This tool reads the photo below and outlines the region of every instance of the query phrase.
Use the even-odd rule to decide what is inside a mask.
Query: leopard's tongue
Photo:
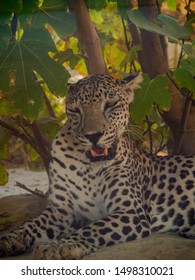
[[[108,148],[94,147],[90,150],[92,156],[94,157],[101,156],[108,156]]]

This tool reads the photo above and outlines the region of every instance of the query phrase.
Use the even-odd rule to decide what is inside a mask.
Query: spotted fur
[[[17,254],[35,247],[35,258],[42,259],[78,259],[102,246],[108,246],[149,236],[151,231],[178,233],[190,237],[195,237],[195,156],[154,157],[137,148],[134,142],[129,139],[125,132],[128,123],[129,113],[129,105],[133,100],[133,91],[138,85],[141,80],[139,76],[124,80],[116,80],[108,76],[100,75],[85,78],[73,85],[69,86],[69,92],[66,101],[66,105],[68,120],[58,133],[54,141],[51,153],[49,203],[46,209],[36,218],[26,223],[20,228],[0,238],[0,255],[7,255]]]

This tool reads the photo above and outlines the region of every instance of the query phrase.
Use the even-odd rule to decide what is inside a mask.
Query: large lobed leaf
[[[0,23],[0,35],[1,33],[0,40],[0,53],[1,53],[7,48],[8,44],[7,42],[8,42],[11,35],[11,31],[8,25],[9,24],[1,25]]]
[[[131,21],[137,26],[142,29],[155,33],[162,35],[167,36],[171,42],[180,43],[178,42],[182,39],[189,39],[192,31],[192,26],[187,24],[183,26],[179,25],[177,21],[173,17],[163,14],[159,14],[157,17],[157,23],[154,23],[144,16],[141,11],[137,10],[131,10],[129,11],[128,12],[128,16]]]
[[[182,87],[187,89],[191,91],[193,94],[193,99],[195,96],[195,78],[194,80],[195,74],[195,57],[190,55],[188,60],[186,59],[181,60],[180,65],[180,67],[175,70],[173,76],[178,86],[182,88]]]
[[[166,76],[158,76],[154,79],[152,80],[151,81],[147,75],[144,75],[144,79],[141,85],[141,89],[136,90],[135,97],[134,101],[131,108],[131,114],[132,118],[135,122],[139,123],[144,120],[145,116],[149,114],[152,109],[153,105],[153,104],[157,104],[159,108],[159,109],[166,110],[169,108],[171,100],[171,96],[168,90],[168,81]]]
[[[29,118],[35,118],[42,106],[42,98],[40,86],[35,82],[34,72],[36,72],[42,77],[52,93],[62,96],[65,96],[65,88],[69,75],[62,65],[59,64],[50,57],[48,53],[57,51],[55,46],[48,31],[44,29],[39,29],[31,27],[25,29],[24,34],[19,41],[12,39],[8,47],[0,56],[0,87],[2,91],[9,92],[9,78],[10,72],[14,73],[16,79],[15,84],[15,93],[13,96],[16,106],[20,109],[22,114]]]
[[[44,27],[46,23],[47,23],[52,26],[60,38],[64,39],[69,35],[73,34],[73,33],[76,29],[76,22],[75,17],[73,13],[69,13],[67,10],[68,5],[66,0],[44,0],[41,6],[34,14],[32,18],[32,24],[35,26],[40,27]]]
[[[21,11],[22,7],[22,1],[20,0],[1,0],[0,10],[0,14],[6,14],[14,12],[17,13]]]

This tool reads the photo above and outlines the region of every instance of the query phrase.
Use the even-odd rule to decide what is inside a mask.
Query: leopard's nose
[[[86,134],[85,136],[93,145],[97,145],[97,144],[99,140],[103,134],[103,132],[96,132],[98,133],[90,134]]]

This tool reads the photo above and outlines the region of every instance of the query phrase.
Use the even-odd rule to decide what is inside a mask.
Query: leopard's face
[[[78,81],[76,84],[69,86],[69,91],[66,100],[66,107],[68,119],[73,133],[83,146],[87,155],[91,161],[97,161],[108,160],[114,158],[118,141],[120,137],[123,133],[128,123],[129,115],[129,105],[133,99],[133,91],[137,86],[140,81],[140,76],[137,76],[130,80],[117,80],[105,75],[98,75],[96,76],[91,76]]]

